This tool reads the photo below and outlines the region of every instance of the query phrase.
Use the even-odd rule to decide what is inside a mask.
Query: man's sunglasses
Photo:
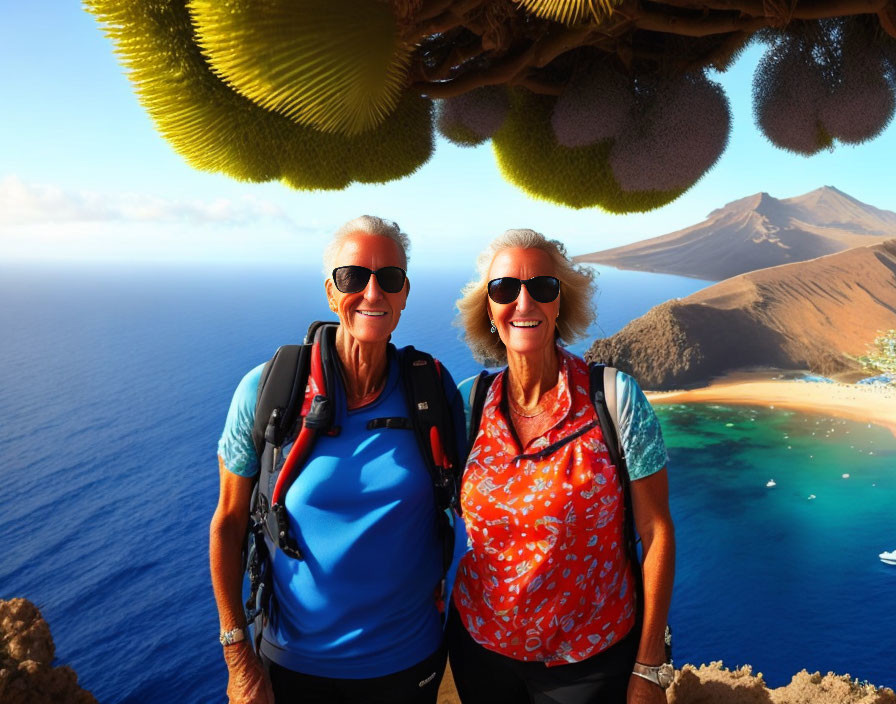
[[[340,292],[348,294],[361,292],[367,287],[371,274],[375,275],[379,286],[385,293],[397,293],[402,290],[406,279],[406,272],[398,266],[387,266],[374,271],[366,267],[354,265],[348,265],[335,268],[332,273],[332,278],[336,287]]]
[[[538,276],[525,280],[513,277],[502,277],[491,280],[488,284],[488,296],[497,304],[508,304],[516,300],[521,290],[521,286],[525,285],[530,296],[536,301],[542,303],[550,303],[558,297],[560,289],[560,283],[558,279],[552,276]]]

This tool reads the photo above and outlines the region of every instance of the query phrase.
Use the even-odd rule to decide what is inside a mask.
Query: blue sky
[[[718,206],[761,190],[783,199],[829,184],[877,207],[896,210],[892,162],[896,152],[896,124],[870,143],[804,159],[776,149],[756,131],[752,121],[750,91],[753,70],[763,48],[754,46],[720,79],[728,94],[733,114],[732,140],[718,164],[690,191],[673,203],[652,213],[616,216],[595,209],[573,210],[534,200],[500,178],[490,145],[465,150],[439,140],[434,158],[412,177],[381,186],[356,186],[337,192],[296,192],[278,183],[247,184],[192,169],[157,134],[96,22],[74,2],[15,3],[1,0],[0,75],[5,94],[0,123],[0,261],[22,259],[80,261],[252,262],[317,259],[327,236],[344,221],[364,212],[394,219],[412,236],[412,265],[469,265],[485,241],[509,227],[532,227],[564,241],[573,255],[660,235],[696,223]]]

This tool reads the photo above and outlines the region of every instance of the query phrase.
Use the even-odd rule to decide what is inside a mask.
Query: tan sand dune
[[[787,199],[777,199],[766,193],[759,193],[739,199],[711,212],[704,221],[685,229],[623,246],[575,257],[576,261],[600,263],[623,269],[675,274],[716,281],[759,269],[808,260],[852,248],[876,243],[896,236],[896,213],[865,204],[833,187],[826,186],[800,196]]]
[[[706,384],[710,379],[737,369],[756,368],[805,369],[844,381],[853,381],[867,375],[854,357],[864,354],[881,331],[896,328],[896,238],[880,244],[860,247],[806,262],[779,266],[741,275],[714,285],[682,299],[664,302],[630,323],[612,337],[596,340],[584,357],[590,361],[606,362],[633,374],[644,389],[666,390]]]

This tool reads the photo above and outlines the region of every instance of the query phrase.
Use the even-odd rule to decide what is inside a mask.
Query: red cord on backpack
[[[273,506],[281,503],[281,494],[286,492],[291,482],[291,478],[296,467],[300,467],[305,461],[312,445],[316,431],[303,423],[302,427],[285,461],[272,493],[271,500]],[[319,340],[315,340],[312,347],[310,365],[310,376],[314,381],[319,391],[318,395],[325,395],[326,389],[321,361],[320,346]]]

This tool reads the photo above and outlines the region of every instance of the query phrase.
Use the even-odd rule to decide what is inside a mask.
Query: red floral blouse
[[[463,480],[461,500],[471,546],[459,565],[453,601],[465,626],[476,642],[495,652],[520,660],[545,662],[548,666],[581,661],[608,648],[628,633],[635,621],[631,571],[625,554],[623,534],[624,504],[622,490],[609,456],[589,394],[589,367],[584,361],[558,348],[560,359],[557,404],[552,413],[550,429],[521,449],[512,430],[504,394],[506,370],[496,377],[486,397],[479,432],[470,453]]]

